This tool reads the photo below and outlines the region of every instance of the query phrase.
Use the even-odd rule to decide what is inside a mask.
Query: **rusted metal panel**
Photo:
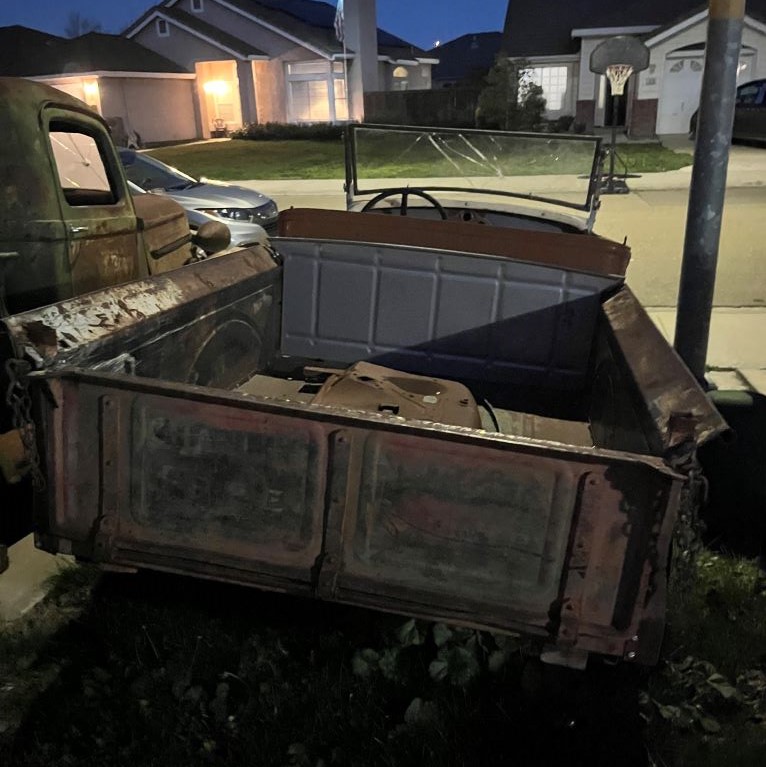
[[[469,427],[481,428],[481,420],[475,400],[469,389],[457,382],[409,374],[364,362],[360,362],[344,370],[325,370],[309,367],[309,371],[326,372],[330,375],[310,402],[317,404],[324,404],[374,412],[386,412],[408,418]]]
[[[604,302],[602,308],[606,346],[602,351],[602,368],[597,370],[593,401],[597,407],[613,403],[617,409],[592,420],[603,425],[601,446],[617,446],[609,440],[609,429],[618,430],[622,433],[620,449],[635,449],[624,441],[639,439],[642,433],[650,452],[670,457],[676,454],[688,457],[695,448],[728,431],[727,425],[698,383],[675,352],[668,344],[628,287],[624,285],[618,293]],[[637,403],[633,410],[636,415],[630,416],[626,407],[617,405],[617,398],[630,398]],[[612,379],[611,383],[597,380],[601,374]]]
[[[324,427],[272,414],[210,404],[201,409],[196,401],[71,384],[54,379],[50,385],[59,407],[48,414],[49,442],[49,476],[56,477],[49,495],[50,516],[45,525],[44,541],[69,541],[63,548],[86,558],[118,564],[148,565],[160,560],[165,568],[205,575],[225,567],[231,580],[251,583],[259,572],[265,579],[263,585],[308,590],[311,580],[311,569],[320,552],[327,453]],[[83,445],[100,445],[98,450],[82,450]]]
[[[211,380],[211,368],[218,366],[221,374],[231,378],[232,370],[223,370],[227,361],[238,371],[244,353],[250,360],[245,373],[255,370],[259,350],[270,321],[280,274],[272,256],[258,247],[214,258],[165,274],[77,297],[57,304],[3,319],[19,354],[25,354],[36,362],[38,368],[51,370],[66,366],[88,365],[96,367],[119,359],[129,350],[135,372],[149,376],[208,384]],[[218,340],[226,337],[228,345]],[[245,337],[238,345],[236,338]]]
[[[470,214],[482,220],[481,215],[473,208],[464,208],[461,213],[468,211],[469,221],[462,220],[460,210],[455,215],[455,220],[437,221],[403,216],[375,215],[360,216],[354,212],[313,209],[290,208],[281,212],[279,218],[279,237],[368,242],[407,245],[449,251],[494,255],[532,263],[607,275],[624,276],[630,259],[630,247],[593,235],[535,231],[519,228],[476,224]]]
[[[665,608],[656,605],[667,556],[666,526],[673,521],[681,478],[656,459],[407,420],[391,416],[253,398],[246,395],[114,375],[60,372],[49,380],[53,399],[45,400],[51,516],[40,539],[47,548],[123,566],[155,567],[487,628],[525,631],[564,650],[575,649],[622,657],[634,650],[646,616],[655,621]],[[648,645],[636,660],[657,657],[657,632]],[[80,447],[100,443],[99,452]]]
[[[369,435],[361,452],[361,475],[352,472],[342,524],[342,548],[329,554],[338,562],[331,592],[322,594],[356,604],[492,628],[518,630],[550,638],[559,648],[593,651],[614,656],[626,655],[634,636],[643,634],[644,609],[651,603],[648,578],[663,580],[668,544],[658,540],[658,523],[674,516],[675,489],[681,480],[639,465],[612,461],[578,462],[548,455],[453,445],[401,436]],[[656,634],[651,641],[638,661],[653,662],[659,649]],[[361,476],[359,487],[353,487],[353,477]],[[579,601],[570,591],[579,588]],[[636,485],[644,488],[636,498]]]

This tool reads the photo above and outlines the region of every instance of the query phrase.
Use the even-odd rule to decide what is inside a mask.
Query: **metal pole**
[[[612,102],[612,112],[611,143],[609,172],[608,193],[614,193],[615,163],[615,158],[617,138],[617,124],[619,111],[618,104],[619,95],[613,95]]]
[[[704,75],[698,116],[696,142],[688,208],[675,337],[675,348],[697,379],[704,381],[718,252],[734,111],[736,84],[745,10],[745,0],[710,0]]]

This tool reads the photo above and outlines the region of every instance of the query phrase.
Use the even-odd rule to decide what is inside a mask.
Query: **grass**
[[[766,593],[762,574],[753,561],[703,552],[697,563],[697,577],[691,590],[671,583],[668,626],[662,666],[650,678],[644,698],[644,713],[650,723],[647,738],[655,764],[703,767],[717,767],[726,764],[748,767],[762,764],[766,739]]]
[[[152,149],[149,154],[192,175],[231,181],[277,179],[340,179],[344,177],[343,141],[309,141],[305,140],[275,141],[232,140]],[[389,145],[384,153],[373,134],[360,149],[360,177],[377,178],[458,176],[453,159],[471,175],[494,177],[496,165],[507,175],[578,174],[589,171],[590,146],[574,145],[568,142],[555,142],[543,153],[521,145],[502,148],[499,161],[492,161],[492,167],[484,167],[460,157],[463,148],[456,145],[450,162],[434,147],[422,143],[414,150],[409,147],[410,140]],[[643,173],[672,170],[691,164],[692,156],[671,151],[658,144],[625,144],[620,146],[619,153],[631,171]],[[485,157],[492,157],[493,146],[477,147]]]
[[[691,165],[693,160],[693,154],[676,152],[665,147],[658,143],[639,143],[635,144],[619,144],[617,153],[627,167],[629,172],[644,173],[677,170]],[[617,171],[621,172],[624,168],[618,160],[617,165]]]
[[[232,181],[258,179],[341,179],[344,175],[343,143],[296,140],[292,141],[266,141],[232,140],[225,142],[214,142],[162,148],[151,150],[150,154],[160,160],[196,177],[204,176],[220,180]]]

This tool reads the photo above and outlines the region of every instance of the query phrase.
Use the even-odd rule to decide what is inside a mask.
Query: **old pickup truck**
[[[16,78],[0,78],[0,133],[2,140],[0,155],[0,316],[27,310],[93,290],[174,269],[207,252],[219,251],[228,245],[228,231],[223,224],[208,222],[192,237],[183,209],[169,198],[144,194],[133,199],[104,120],[80,101],[44,84]],[[0,497],[0,572],[3,568],[3,545],[11,543],[28,529],[29,514],[22,499],[24,491],[18,484],[26,469],[19,430],[13,427],[14,414],[7,401],[12,395],[8,357],[0,355]]]
[[[581,666],[590,653],[649,664],[656,662],[663,633],[669,546],[679,511],[695,503],[695,450],[727,427],[610,263],[587,258],[590,236],[507,228],[505,238],[523,242],[517,257],[409,245],[275,237],[270,246],[247,249],[7,317],[3,321],[3,354],[28,364],[38,461],[48,481],[36,498],[37,546],[124,570],[147,567],[539,638],[544,659]],[[329,212],[335,226],[338,214],[359,222],[362,214]]]
[[[15,438],[36,481],[34,517],[37,546],[121,570],[165,570],[539,638],[545,659],[580,666],[591,653],[650,664],[657,659],[663,631],[669,549],[676,518],[696,503],[696,447],[726,430],[725,424],[624,283],[627,251],[554,214],[476,209],[447,221],[418,221],[403,198],[397,216],[331,211],[289,211],[282,239],[190,264],[186,231],[176,230],[179,211],[167,208],[154,227],[136,208],[167,200],[131,201],[104,123],[79,103],[40,85],[0,81],[6,107],[0,122],[19,150],[0,154],[4,284],[0,344],[7,404],[0,432]],[[5,484],[1,513],[9,514],[9,485]],[[591,219],[591,191],[583,211]]]

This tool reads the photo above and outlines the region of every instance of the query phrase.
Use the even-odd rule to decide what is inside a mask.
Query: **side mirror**
[[[193,235],[192,240],[193,244],[203,250],[208,256],[225,250],[230,246],[231,240],[231,233],[228,227],[224,223],[211,221],[203,224]]]

